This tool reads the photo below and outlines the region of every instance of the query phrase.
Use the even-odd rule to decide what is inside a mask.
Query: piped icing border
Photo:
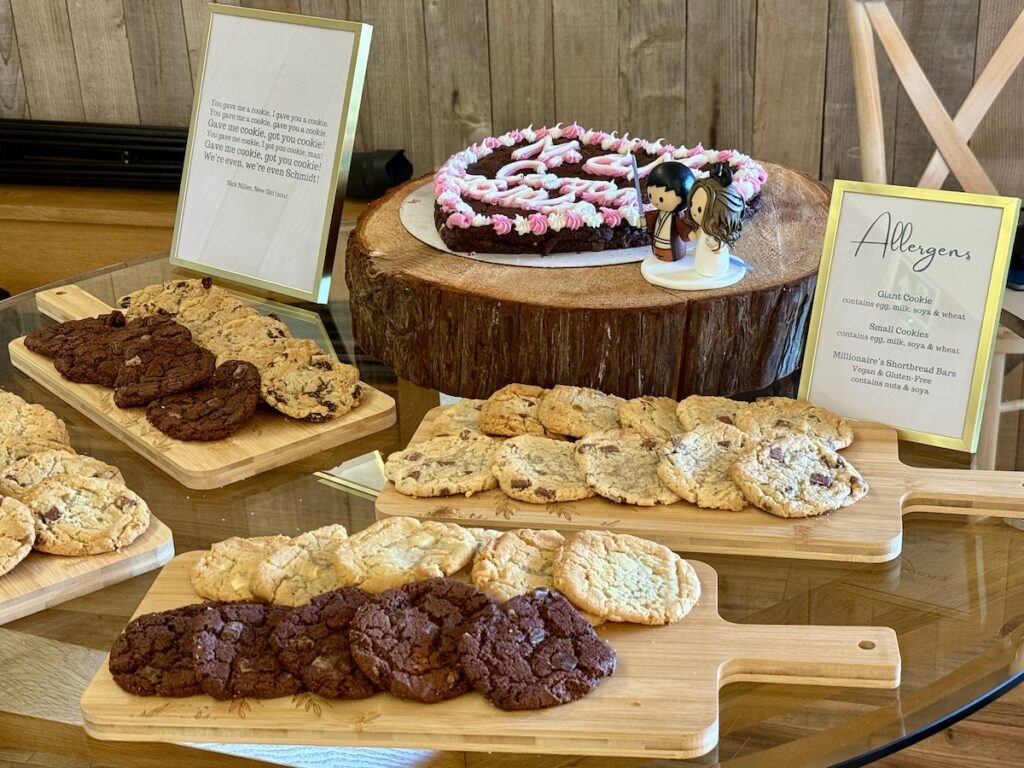
[[[547,169],[581,161],[580,146],[599,146],[610,154],[589,159],[583,167],[594,175],[633,179],[628,154],[640,148],[657,159],[637,169],[640,177],[644,179],[657,164],[671,159],[686,164],[698,179],[708,176],[702,166],[727,161],[733,172],[733,186],[747,202],[758,194],[767,179],[766,171],[757,161],[735,150],[676,147],[661,140],[652,141],[585,129],[576,124],[514,130],[497,137],[488,137],[451,156],[434,175],[433,194],[445,217],[443,225],[449,228],[492,227],[499,236],[515,230],[519,235],[538,235],[567,228],[617,226],[624,221],[633,226],[639,225],[640,213],[633,187],[618,188],[613,182],[557,177]],[[500,147],[511,147],[521,143],[525,144],[512,152],[512,161],[499,170],[493,179],[468,173],[467,168]],[[486,216],[475,211],[465,199],[522,209],[524,214]],[[564,138],[571,140],[557,145],[552,142]],[[645,210],[654,210],[652,205],[644,205]]]

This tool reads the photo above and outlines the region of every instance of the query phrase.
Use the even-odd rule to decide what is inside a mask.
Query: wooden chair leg
[[[888,179],[886,168],[884,133],[880,91],[873,33],[870,20],[862,3],[855,0],[846,0],[845,4],[851,48],[851,59],[856,99],[861,160],[861,173],[863,182],[886,183]]]

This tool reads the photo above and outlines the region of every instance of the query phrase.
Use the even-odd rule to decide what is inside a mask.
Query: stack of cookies
[[[72,556],[91,555],[114,551],[130,544],[148,528],[150,517],[148,506],[139,496],[127,488],[119,469],[88,456],[77,454],[71,446],[65,423],[41,406],[27,403],[15,394],[0,390],[0,575],[8,573],[33,550],[57,555]]]
[[[868,486],[856,469],[836,451],[851,445],[854,433],[848,420],[805,402],[775,396],[748,403],[718,397],[690,396],[680,403],[665,397],[642,397],[627,401],[589,388],[557,386],[550,390],[513,383],[484,401],[464,400],[444,411],[433,424],[433,437],[389,456],[384,472],[401,494],[422,497],[470,494],[498,487],[512,499],[540,504],[581,500],[596,494],[620,504],[651,506],[685,500],[703,508],[739,511],[754,506],[782,517],[805,517],[818,515],[851,505],[867,494]]]
[[[214,354],[219,365],[236,359],[251,364],[259,373],[261,397],[268,405],[289,416],[313,422],[323,422],[342,416],[358,405],[362,392],[357,368],[336,361],[312,341],[293,338],[287,326],[273,315],[262,315],[213,284],[210,277],[201,279],[179,280],[146,287],[121,298],[117,303],[129,320],[157,317],[168,317],[190,330],[197,343]]]

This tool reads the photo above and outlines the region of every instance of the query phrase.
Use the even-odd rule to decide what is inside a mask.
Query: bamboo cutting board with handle
[[[175,555],[171,530],[152,515],[150,525],[142,535],[128,546],[114,552],[80,557],[65,557],[33,551],[10,572],[0,577],[0,624],[4,624],[153,570],[168,562]]]
[[[391,397],[363,383],[362,403],[340,418],[318,424],[292,419],[261,404],[250,422],[230,438],[212,442],[180,441],[164,435],[146,420],[144,408],[119,409],[114,403],[112,390],[97,385],[73,383],[63,378],[55,369],[52,360],[26,349],[23,337],[10,342],[9,353],[14,366],[79,411],[186,487],[202,490],[221,487],[387,428],[395,422],[395,403]],[[40,312],[59,321],[80,319],[110,312],[112,308],[78,287],[67,286],[38,293],[37,302]]]
[[[598,631],[618,652],[618,670],[581,701],[545,710],[509,713],[496,709],[475,692],[432,706],[404,701],[382,693],[361,701],[327,701],[310,693],[270,700],[217,701],[205,696],[177,699],[132,696],[116,686],[105,663],[84,693],[81,704],[87,734],[100,739],[142,741],[299,744],[325,746],[376,746],[462,751],[485,751],[674,758],[691,758],[712,750],[718,740],[718,689],[732,682],[746,681],[894,689],[900,682],[900,656],[895,633],[890,628],[741,625],[727,622],[718,615],[717,574],[709,565],[691,561],[701,581],[701,600],[679,624],[662,627],[605,624]],[[179,556],[163,569],[135,615],[176,607],[198,601],[189,584],[188,572],[203,553],[194,552]]]
[[[376,517],[411,516],[500,528],[556,528],[563,531],[606,529],[652,539],[677,551],[700,552],[859,562],[883,562],[896,558],[902,550],[903,516],[917,511],[1024,518],[1024,472],[929,469],[911,467],[899,461],[897,434],[891,427],[875,423],[854,422],[855,442],[841,453],[861,472],[871,488],[867,496],[854,505],[817,518],[783,519],[751,507],[741,512],[702,509],[685,501],[654,507],[622,505],[597,497],[571,503],[531,504],[511,499],[497,489],[473,495],[417,499],[399,494],[389,481],[376,501]],[[445,407],[430,410],[409,444],[420,442],[433,436],[432,424]]]

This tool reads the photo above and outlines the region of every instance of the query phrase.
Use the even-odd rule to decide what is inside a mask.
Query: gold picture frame
[[[169,260],[176,266],[214,276],[236,283],[254,287],[267,294],[285,296],[323,304],[328,298],[355,134],[361,102],[372,31],[372,27],[361,23],[232,6],[211,4],[198,61],[191,118]],[[207,66],[215,20],[218,15],[240,17],[290,25],[297,25],[348,32],[354,36],[348,69],[345,94],[337,131],[337,141],[333,157],[323,159],[323,168],[330,168],[329,192],[321,229],[318,260],[306,287],[297,287],[199,261],[180,252],[180,235],[188,198],[192,164],[196,148],[197,122],[202,104]]]
[[[798,396],[807,400],[814,384],[815,364],[821,341],[821,332],[833,268],[837,236],[846,195],[852,193],[892,198],[993,208],[1001,213],[984,308],[981,313],[977,351],[971,371],[971,381],[962,433],[957,436],[906,428],[893,424],[901,439],[927,445],[972,453],[977,449],[982,410],[1009,262],[1021,201],[1015,198],[841,180],[835,180],[809,325]]]

